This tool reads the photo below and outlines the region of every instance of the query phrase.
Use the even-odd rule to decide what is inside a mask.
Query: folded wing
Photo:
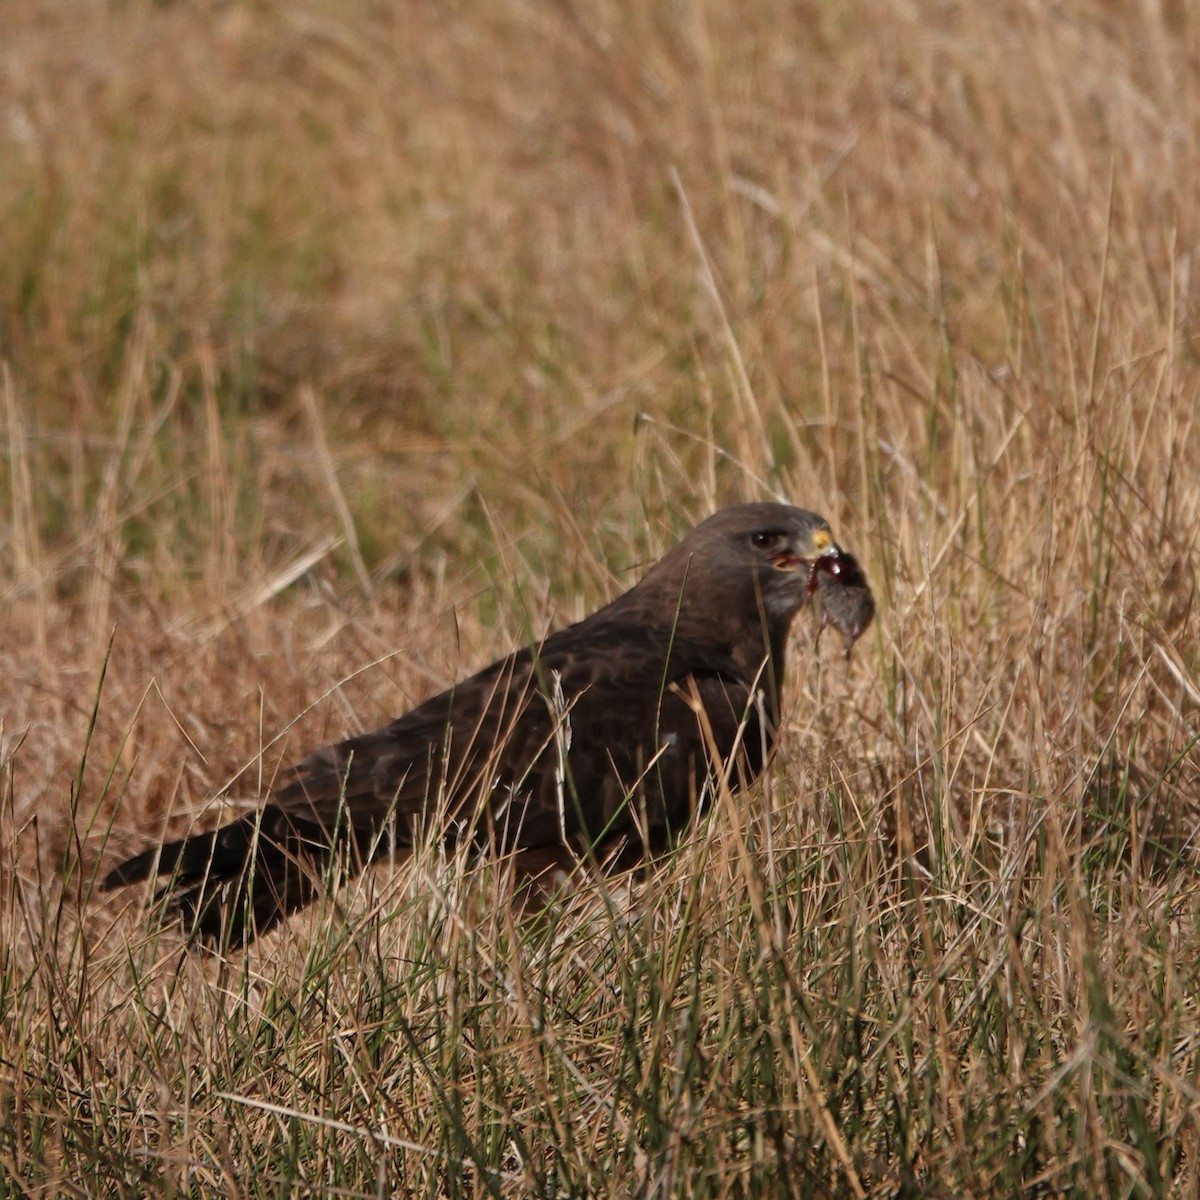
[[[169,901],[199,937],[236,944],[258,935],[316,897],[333,863],[353,875],[374,858],[430,835],[451,844],[467,840],[502,852],[556,847],[623,860],[667,846],[705,803],[716,771],[727,771],[734,788],[759,773],[775,734],[757,697],[758,681],[744,678],[723,651],[673,637],[671,630],[594,618],[549,637],[541,646],[520,651],[426,702],[383,728],[319,749],[283,774],[262,812],[139,855],[116,868],[104,882],[107,887],[170,873]]]

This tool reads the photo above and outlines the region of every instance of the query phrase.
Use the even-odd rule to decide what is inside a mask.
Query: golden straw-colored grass
[[[1200,16],[1184,2],[769,2],[222,3],[5,0],[0,51],[0,819],[0,1200],[12,1196],[1195,1196],[1200,1190],[1200,366]],[[353,882],[241,955],[190,955],[137,889],[93,895],[96,877],[122,855],[262,796],[277,768],[323,740],[378,724],[461,675],[613,596],[688,526],[722,502],[779,495],[824,513],[875,584],[881,614],[848,668],[803,612],[792,645],[785,739],[768,778],[747,795],[723,798],[684,849],[646,877],[585,885],[535,920],[513,912],[494,870],[427,852]]]

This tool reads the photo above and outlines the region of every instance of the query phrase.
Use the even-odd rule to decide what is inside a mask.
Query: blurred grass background
[[[0,44],[0,672],[0,1194],[783,1195],[1195,1195],[1199,1187],[1196,840],[1200,810],[1196,262],[1200,228],[1200,18],[1179,0],[948,3],[433,3],[6,0]],[[384,873],[229,964],[182,959],[170,932],[146,934],[139,897],[91,898],[96,869],[207,812],[215,795],[254,800],[280,763],[345,730],[370,727],[550,625],[583,616],[718,503],[777,494],[824,513],[869,571],[882,611],[849,670],[798,621],[784,744],[770,781],[708,821],[691,847],[622,902],[571,903],[537,931],[513,923],[485,871],[431,861]]]

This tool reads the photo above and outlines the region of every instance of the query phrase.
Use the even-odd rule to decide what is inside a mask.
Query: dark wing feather
[[[706,799],[713,750],[720,765],[740,747],[732,780],[734,787],[760,771],[774,734],[754,701],[755,682],[742,679],[728,654],[638,624],[592,619],[552,636],[538,648],[522,650],[430,700],[381,729],[322,748],[285,772],[261,814],[130,859],[106,878],[105,887],[174,871],[171,901],[199,936],[238,943],[267,929],[314,898],[335,857],[352,873],[390,846],[412,844],[426,829],[450,843],[468,839],[508,851],[567,845],[575,852],[658,849],[682,829]]]

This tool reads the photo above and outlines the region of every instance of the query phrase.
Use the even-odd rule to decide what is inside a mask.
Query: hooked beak
[[[813,533],[810,542],[813,553],[807,558],[809,569],[806,591],[810,598],[818,587],[818,572],[823,571],[832,574],[838,574],[841,552],[828,530],[820,529]]]

